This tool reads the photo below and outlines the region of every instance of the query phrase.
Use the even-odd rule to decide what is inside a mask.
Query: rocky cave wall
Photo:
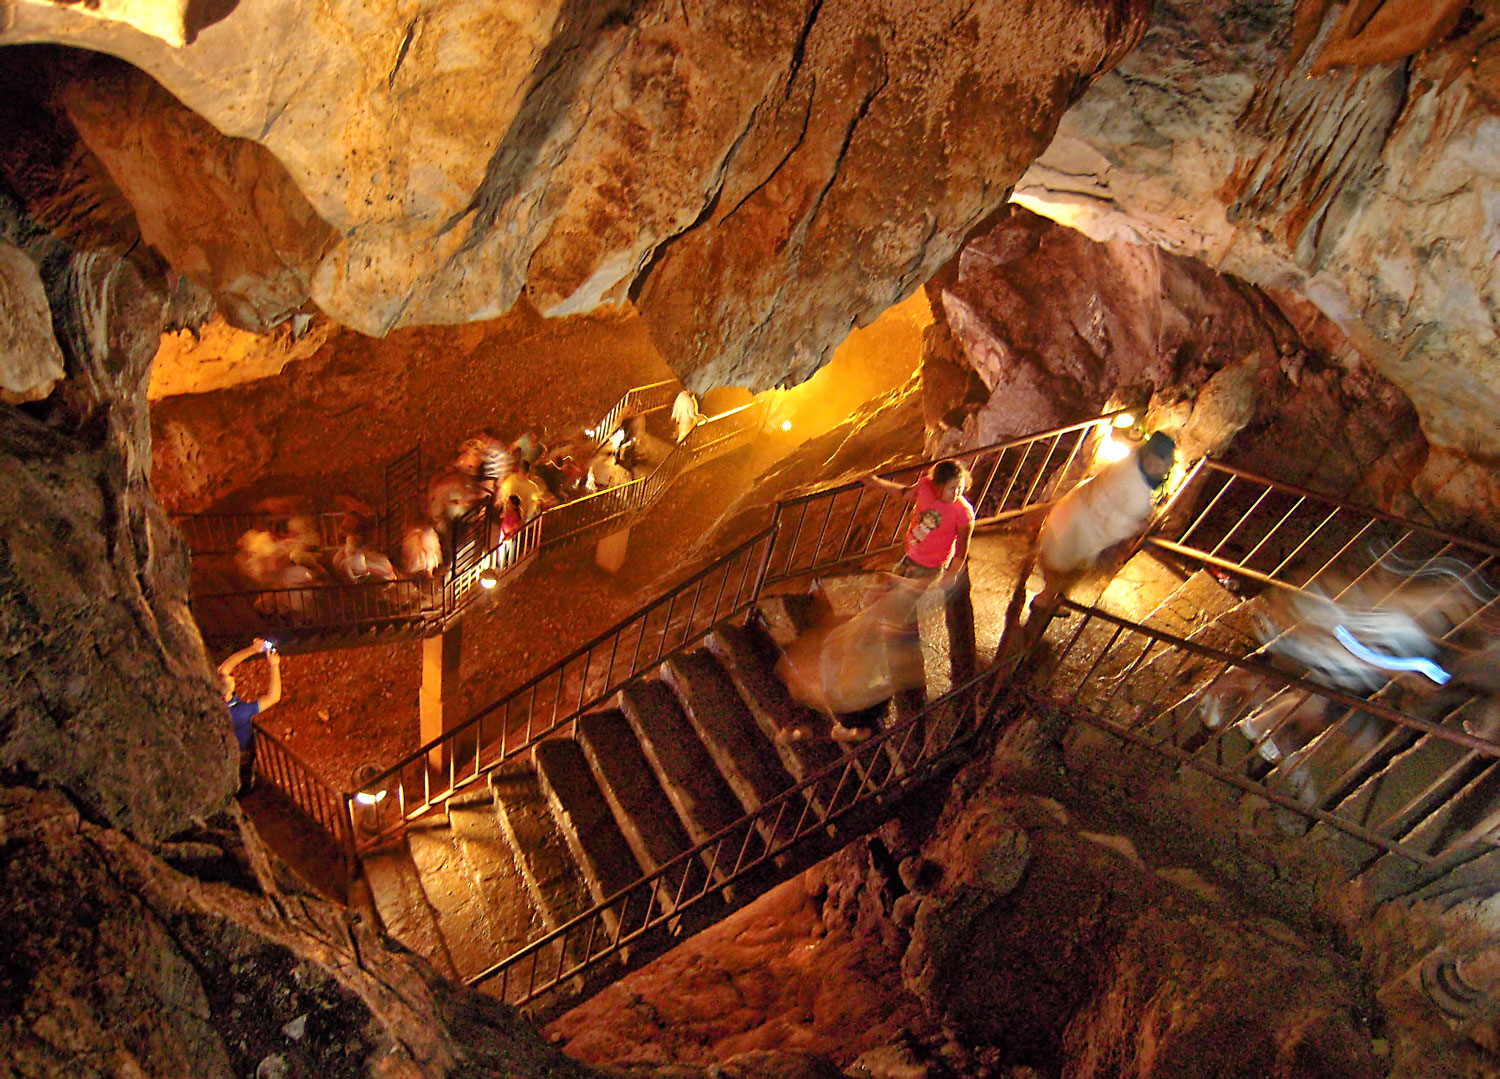
[[[149,211],[220,163],[214,189],[239,191],[214,245],[197,240],[202,215],[142,214],[152,244],[208,255],[210,266],[178,265],[191,276],[233,278],[223,260],[254,265],[238,248],[260,250],[280,282],[273,302],[235,307],[225,313],[263,323],[291,305],[293,285],[340,323],[377,335],[403,325],[466,321],[502,314],[523,291],[543,314],[567,314],[633,298],[678,373],[700,388],[734,381],[761,387],[810,375],[848,331],[917,287],[995,205],[1049,137],[1060,111],[1133,44],[1148,14],[1146,0],[1043,0],[1030,6],[828,0],[693,4],[653,0],[496,6],[477,0],[373,8],[356,2],[310,7],[291,0],[249,0],[223,8],[217,21],[165,33],[112,7],[93,11],[38,0],[10,0],[0,11],[0,45],[50,41],[111,54],[133,63],[224,136],[262,145],[291,179],[285,185],[256,151],[206,147],[198,122],[160,117],[173,107],[163,96],[133,89],[101,101],[91,82],[59,98],[113,178]],[[285,223],[306,226],[297,242],[284,242]]]
[[[923,375],[929,403],[950,411],[929,416],[933,453],[991,443],[1097,414],[1113,403],[1151,409],[1152,424],[1177,438],[1187,459],[1210,454],[1276,478],[1388,511],[1496,536],[1495,514],[1472,515],[1475,506],[1443,500],[1425,505],[1411,489],[1430,453],[1414,406],[1405,393],[1363,359],[1332,322],[1313,310],[1285,309],[1263,291],[1195,260],[1122,236],[1100,242],[1013,204],[980,229],[927,289],[937,320],[924,347]]]
[[[1494,75],[1500,59],[1494,13],[1484,4],[1299,4],[1299,33],[1290,1],[1253,6],[1225,0],[1187,4],[1162,0],[1141,45],[1066,115],[1055,140],[1015,187],[1017,200],[1102,240],[1128,238],[1163,247],[1265,288],[1291,311],[1310,304],[1332,321],[1368,364],[1412,399],[1431,450],[1413,482],[1413,497],[1442,520],[1495,519],[1500,493],[1493,464],[1500,456],[1500,366],[1494,362],[1500,233],[1500,100]],[[1350,19],[1369,18],[1371,33],[1403,28],[1386,51],[1347,46]],[[1325,70],[1330,56],[1357,64]]]
[[[55,42],[115,53],[154,75],[159,89],[128,68],[69,60],[6,151],[5,198],[0,207],[0,298],[6,325],[0,480],[0,761],[4,777],[5,910],[13,927],[0,959],[8,1033],[53,1064],[125,1071],[138,1059],[179,1060],[237,1073],[273,1044],[295,1059],[297,1015],[247,1016],[238,1047],[216,1025],[246,1011],[246,999],[215,999],[211,986],[230,979],[306,992],[277,1003],[303,1016],[323,1007],[349,1062],[388,1074],[559,1071],[557,1057],[485,1055],[511,1022],[495,1010],[467,1026],[432,998],[446,993],[339,913],[287,896],[249,840],[243,871],[221,891],[202,864],[179,877],[143,850],[225,805],[234,781],[233,748],[186,605],[186,557],[149,491],[145,381],[161,329],[208,295],[238,321],[263,326],[314,303],[357,328],[462,320],[502,311],[522,292],[555,314],[633,297],[680,372],[703,384],[731,379],[763,384],[806,375],[845,331],[925,280],[991,211],[1068,102],[1127,48],[1144,23],[1144,4],[932,5],[567,5],[518,12],[485,4],[380,9],[247,2],[212,9],[180,4],[177,22],[140,19],[147,6],[104,0],[95,8],[12,0],[0,7],[0,43]],[[205,198],[179,217],[163,194],[186,174]],[[218,865],[235,844],[220,837],[176,853]],[[162,1019],[113,1006],[134,995],[168,1005]],[[380,1012],[394,982],[404,1018]],[[441,1034],[419,1033],[432,1014],[447,1016]],[[483,1006],[460,992],[461,1015]]]

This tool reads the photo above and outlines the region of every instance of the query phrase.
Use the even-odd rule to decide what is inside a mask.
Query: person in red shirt
[[[897,575],[916,580],[936,579],[945,588],[958,583],[966,564],[975,518],[974,509],[964,497],[969,478],[966,468],[957,461],[941,461],[909,487],[871,475],[861,480],[867,487],[899,495],[915,501],[908,525],[903,556],[894,569]]]

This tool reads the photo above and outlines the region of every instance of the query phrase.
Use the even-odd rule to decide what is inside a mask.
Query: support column
[[[618,573],[625,563],[630,530],[628,523],[625,527],[602,538],[597,542],[595,559],[598,566],[612,575]]]
[[[458,623],[442,634],[422,639],[422,675],[419,693],[419,737],[422,745],[446,732],[461,719],[455,704],[462,642],[462,624]],[[429,756],[429,768],[440,769],[444,767],[445,757],[441,749],[434,749]]]

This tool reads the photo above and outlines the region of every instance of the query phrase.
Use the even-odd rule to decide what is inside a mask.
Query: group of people
[[[905,689],[919,687],[926,682],[917,624],[920,605],[930,599],[943,602],[950,629],[958,630],[966,618],[973,624],[968,592],[967,560],[976,514],[966,496],[970,476],[959,461],[940,461],[909,486],[874,476],[863,477],[865,486],[911,502],[901,558],[864,597],[857,614],[829,619],[788,645],[777,668],[793,697],[832,717],[832,738],[849,742],[870,736],[869,728],[846,725],[844,719]],[[1032,559],[1053,594],[1112,547],[1146,527],[1156,495],[1175,463],[1175,444],[1166,434],[1156,433],[1125,459],[1107,465],[1055,503],[1043,522]]]
[[[235,558],[236,569],[245,581],[263,591],[255,604],[262,614],[294,613],[296,602],[286,591],[331,583],[356,583],[368,580],[395,580],[399,573],[388,556],[368,546],[367,538],[373,536],[378,524],[374,509],[346,495],[334,499],[334,513],[320,514],[313,512],[303,497],[280,497],[263,500],[254,509],[264,518],[262,526],[249,528],[238,537]]]
[[[255,507],[265,518],[264,526],[247,529],[239,538],[235,563],[242,579],[263,592],[255,604],[262,614],[298,614],[298,589],[332,583],[361,583],[442,577],[446,563],[445,546],[453,544],[455,523],[483,505],[482,525],[488,546],[507,541],[548,508],[629,482],[657,468],[673,444],[648,432],[644,415],[628,415],[603,439],[583,430],[548,445],[532,430],[508,441],[483,431],[464,439],[450,463],[429,478],[421,508],[423,520],[406,528],[393,551],[382,551],[375,544],[378,516],[371,507],[344,495],[334,500],[337,522],[334,535],[325,537],[319,514],[312,512],[306,499],[291,497],[266,499]],[[691,392],[680,392],[671,413],[675,439],[680,442],[703,419]]]

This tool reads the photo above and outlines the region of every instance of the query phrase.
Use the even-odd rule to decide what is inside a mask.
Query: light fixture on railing
[[[481,587],[487,590],[493,589],[499,584],[499,573],[493,568],[486,568],[478,574],[478,582]]]
[[[357,808],[353,814],[355,827],[361,832],[372,835],[378,832],[380,827],[380,816],[379,805],[386,798],[388,791],[384,786],[375,791],[370,788],[371,781],[380,771],[379,767],[372,763],[365,763],[356,768],[351,777],[355,792],[352,797],[352,801]]]
[[[1110,463],[1120,461],[1130,454],[1132,450],[1132,446],[1122,439],[1115,437],[1113,432],[1107,432],[1100,443],[1097,453],[1098,459]]]
[[[1113,426],[1118,429],[1128,428],[1134,426],[1136,420],[1133,414],[1129,412],[1121,412],[1113,419]]]

